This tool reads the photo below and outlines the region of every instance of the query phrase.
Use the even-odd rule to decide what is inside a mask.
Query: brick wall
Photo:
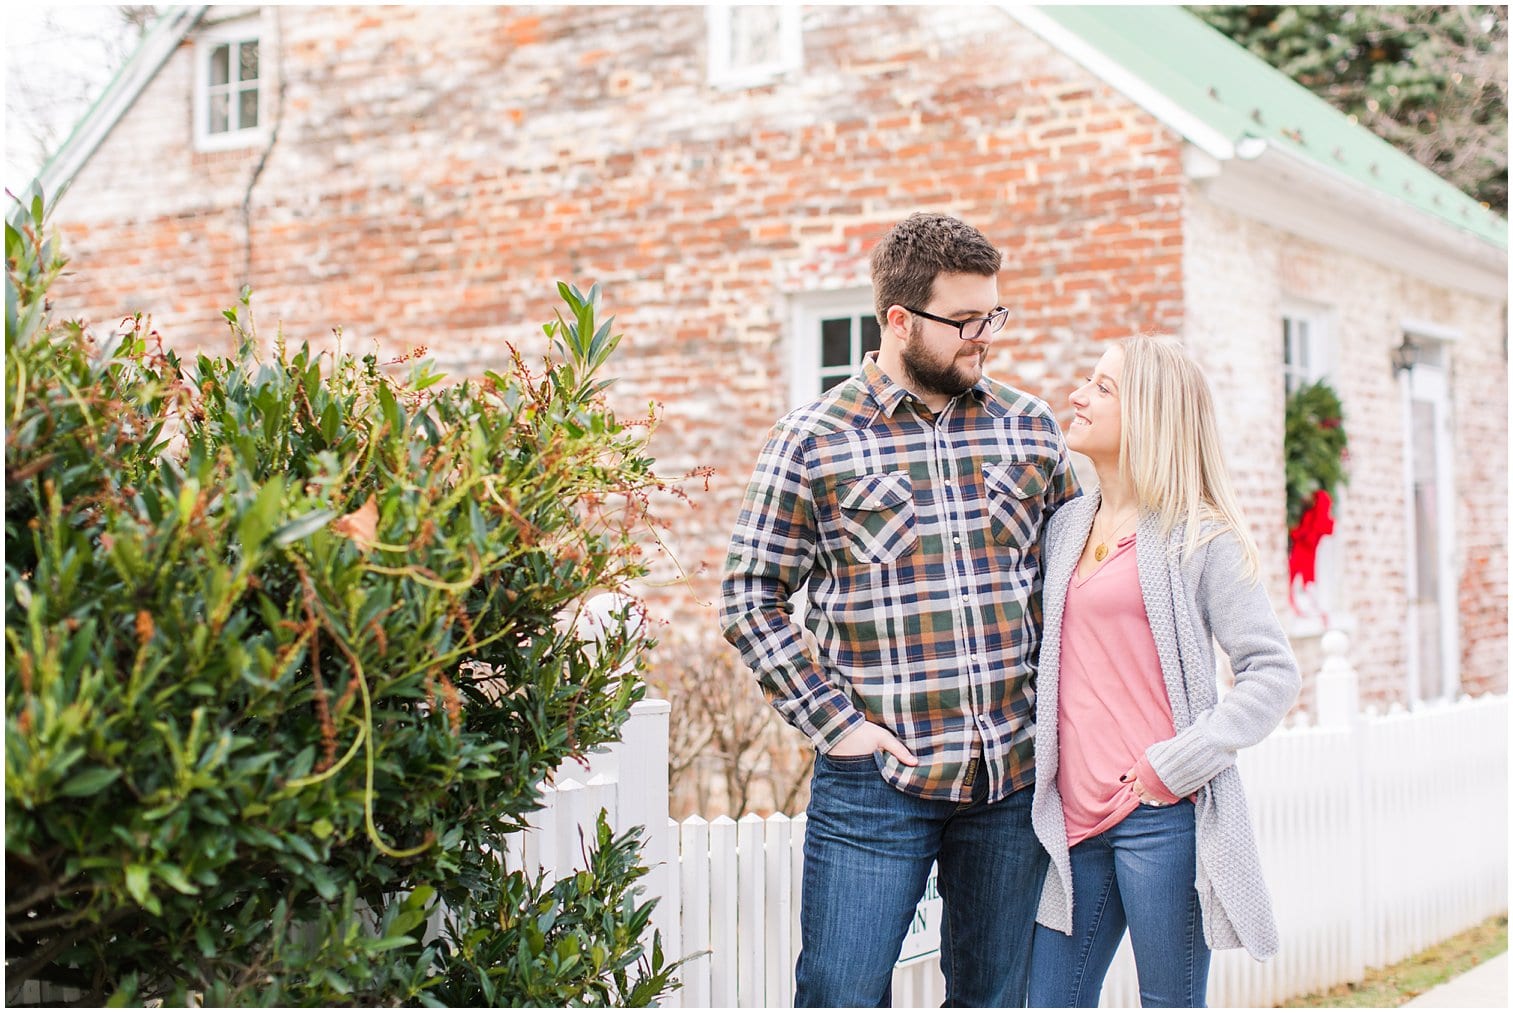
[[[788,83],[731,92],[706,85],[704,12],[697,8],[275,9],[266,16],[282,45],[264,42],[264,62],[284,83],[275,142],[264,149],[196,156],[189,149],[190,49],[178,53],[80,176],[60,217],[79,277],[59,292],[68,306],[105,323],[134,308],[149,310],[174,343],[223,342],[219,313],[246,280],[264,332],[281,321],[287,340],[323,341],[340,325],[347,348],[426,346],[454,374],[498,364],[506,339],[535,349],[559,279],[600,283],[625,335],[616,397],[635,415],[652,399],[665,405],[656,451],[669,472],[711,464],[719,469],[694,510],[671,504],[676,528],[665,536],[694,578],[691,588],[661,594],[691,622],[713,624],[711,602],[737,502],[767,426],[789,406],[785,325],[791,296],[867,284],[866,253],[885,229],[915,208],[947,209],[978,225],[1007,252],[1001,294],[1017,313],[995,356],[994,372],[1064,405],[1071,378],[1097,358],[1097,341],[1141,329],[1174,329],[1181,320],[1181,189],[1178,139],[994,9],[819,7],[804,12],[805,70]]]
[[[793,298],[867,285],[866,253],[890,224],[917,208],[952,211],[981,228],[1006,251],[1000,291],[1015,315],[988,368],[1064,409],[1073,378],[1095,361],[1105,340],[1140,331],[1198,334],[1228,298],[1185,276],[1201,260],[1186,250],[1180,139],[996,9],[856,6],[805,9],[803,72],[773,86],[725,91],[706,84],[706,16],[701,8],[267,8],[263,56],[276,139],[252,150],[197,154],[190,149],[191,45],[174,56],[83,171],[57,217],[76,270],[58,289],[59,305],[106,327],[131,310],[147,310],[172,344],[228,350],[220,312],[249,283],[262,333],[326,344],[339,326],[347,349],[397,354],[423,343],[453,376],[501,364],[506,340],[537,353],[559,279],[600,284],[624,334],[613,397],[631,416],[660,401],[663,421],[653,445],[666,473],[714,465],[708,491],[696,485],[693,506],[669,501],[664,539],[691,580],[651,591],[660,612],[716,637],[713,603],[735,509],[768,425],[788,407],[788,321]],[[1279,395],[1250,390],[1248,379],[1275,370],[1274,343],[1212,345],[1228,422],[1256,435],[1233,446],[1245,502],[1258,516],[1278,509]],[[1499,533],[1475,579],[1494,583],[1505,570]],[[658,580],[671,582],[679,570],[656,549]],[[1211,275],[1217,286],[1244,277],[1244,263]],[[1284,549],[1276,537],[1263,544],[1273,565]]]
[[[1284,622],[1303,634],[1293,639],[1305,674],[1304,703],[1312,696],[1312,678],[1322,660],[1317,641],[1287,608],[1281,425],[1284,396],[1280,365],[1281,313],[1289,303],[1313,306],[1324,312],[1336,351],[1331,380],[1342,400],[1349,440],[1349,479],[1335,511],[1334,551],[1339,561],[1340,598],[1330,619],[1348,631],[1364,698],[1387,701],[1407,699],[1406,560],[1409,549],[1404,487],[1405,432],[1399,383],[1390,366],[1390,351],[1400,342],[1404,321],[1427,323],[1461,335],[1450,350],[1456,478],[1459,587],[1449,595],[1459,603],[1462,685],[1467,692],[1507,691],[1507,400],[1503,305],[1495,301],[1426,284],[1405,272],[1288,235],[1215,206],[1195,193],[1187,206],[1188,297],[1185,335],[1220,390],[1219,412],[1243,505],[1261,542],[1266,576]]]

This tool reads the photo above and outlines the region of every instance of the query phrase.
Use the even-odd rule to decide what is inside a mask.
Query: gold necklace
[[[1094,556],[1095,562],[1101,563],[1109,555],[1108,539],[1104,538],[1099,540],[1094,549]],[[1115,530],[1116,536],[1123,527],[1123,521]],[[1101,520],[1101,509],[1098,516]]]

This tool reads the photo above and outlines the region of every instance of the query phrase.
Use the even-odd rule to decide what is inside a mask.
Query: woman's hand
[[[1164,806],[1173,804],[1179,799],[1165,789],[1164,785],[1147,785],[1140,778],[1141,763],[1138,762],[1119,778],[1122,784],[1126,784],[1141,804]]]
[[[904,764],[911,767],[918,765],[918,760],[897,737],[881,726],[870,722],[864,722],[849,733],[832,748],[827,755],[837,758],[870,755],[878,751],[888,752]]]
[[[1128,786],[1131,791],[1141,803],[1148,803],[1161,804],[1159,799],[1145,787],[1138,777],[1138,765],[1133,767],[1120,777],[1120,781]]]

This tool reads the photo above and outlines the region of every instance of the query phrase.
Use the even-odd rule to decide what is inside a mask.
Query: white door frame
[[[1440,678],[1437,691],[1426,696],[1429,700],[1456,696],[1460,687],[1459,599],[1459,581],[1455,563],[1458,553],[1455,518],[1456,507],[1452,402],[1449,381],[1450,341],[1439,340],[1444,334],[1425,335],[1426,328],[1415,328],[1408,332],[1421,346],[1436,353],[1399,376],[1402,428],[1404,439],[1403,470],[1406,537],[1404,542],[1407,615],[1405,624],[1408,695],[1410,702],[1427,698],[1421,689],[1419,629],[1413,610],[1418,584],[1417,544],[1418,534],[1414,497],[1415,439],[1412,405],[1416,399],[1434,404],[1436,429],[1433,439],[1436,492],[1435,512],[1438,522],[1436,564],[1439,601]]]

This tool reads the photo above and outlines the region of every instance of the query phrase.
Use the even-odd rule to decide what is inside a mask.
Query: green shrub
[[[648,1003],[672,986],[658,943],[641,945],[652,904],[638,901],[637,837],[599,829],[587,871],[555,885],[500,869],[501,839],[540,806],[539,782],[565,758],[612,740],[642,690],[634,671],[649,643],[634,631],[587,643],[571,621],[586,593],[621,589],[644,570],[632,535],[655,479],[644,432],[621,425],[602,403],[599,372],[618,339],[596,321],[596,294],[559,286],[569,313],[546,328],[557,354],[536,374],[514,353],[509,370],[447,387],[422,364],[397,381],[375,359],[275,349],[260,362],[246,304],[226,314],[241,355],[182,363],[139,318],[112,347],[99,347],[78,324],[53,322],[44,300],[64,261],[42,237],[39,204],[28,226],[6,232],[6,977],[11,990],[28,978],[83,989],[83,1002],[316,1005]]]

